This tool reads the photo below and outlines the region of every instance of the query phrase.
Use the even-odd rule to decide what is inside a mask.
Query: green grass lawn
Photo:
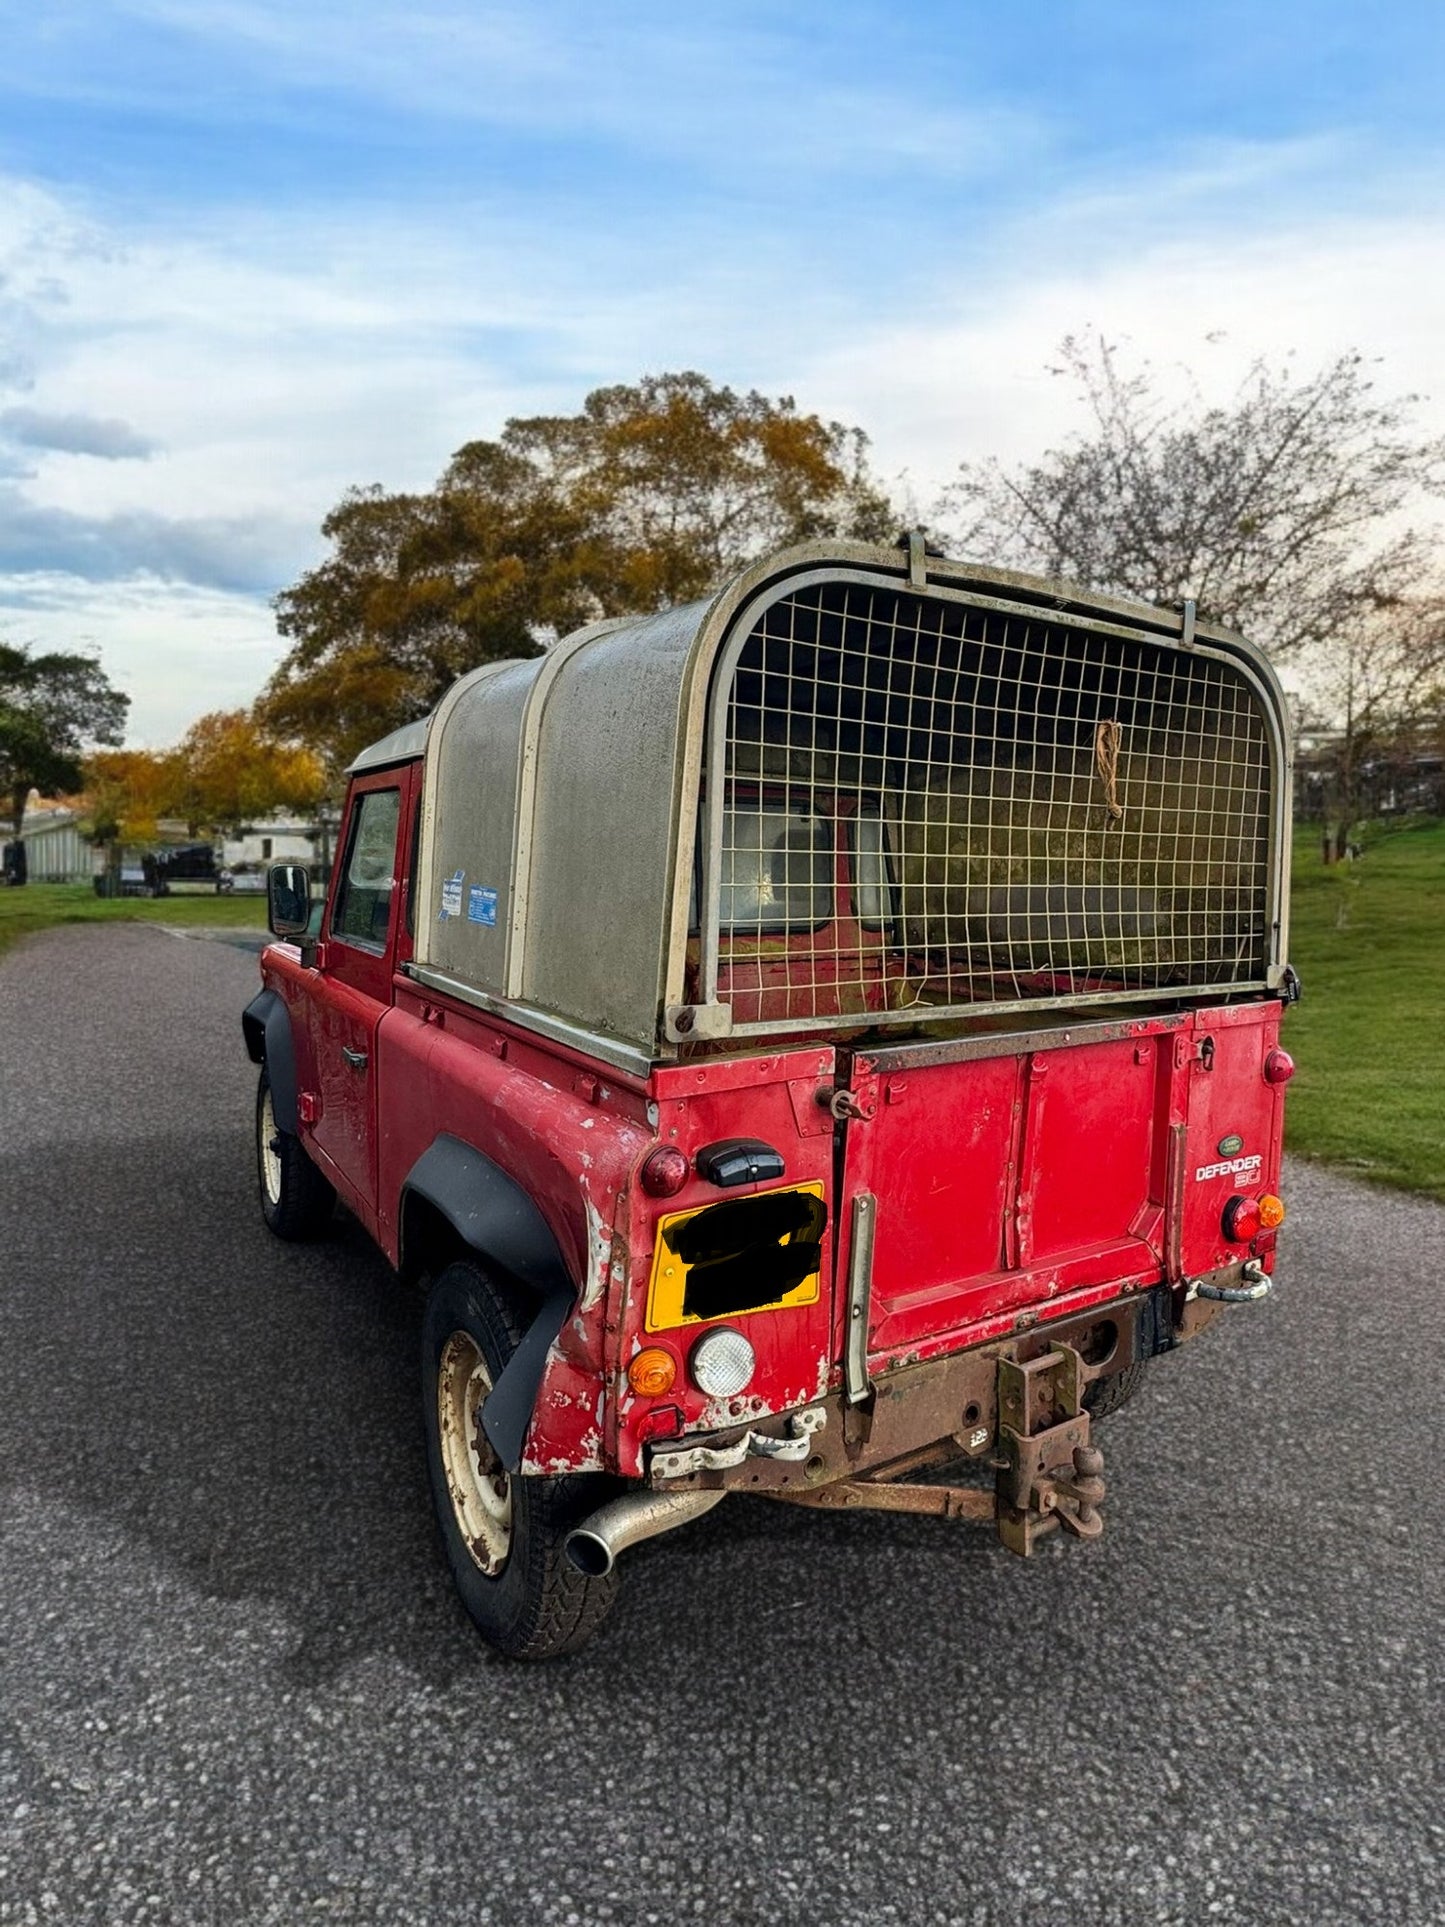
[[[1303,984],[1303,1000],[1287,1015],[1283,1040],[1299,1065],[1287,1103],[1287,1143],[1291,1151],[1334,1163],[1368,1179],[1445,1199],[1445,822],[1367,836],[1363,859],[1326,868],[1320,860],[1318,838],[1302,829],[1296,839],[1290,952]]]
[[[102,900],[89,885],[30,884],[20,888],[0,888],[0,951],[21,937],[58,924],[137,921],[156,922],[179,927],[202,925],[265,929],[265,898],[261,895],[223,896],[215,894],[177,895],[165,898]]]

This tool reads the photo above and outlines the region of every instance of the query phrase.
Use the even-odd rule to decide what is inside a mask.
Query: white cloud
[[[1076,420],[1064,387],[1042,372],[1063,334],[1092,323],[1163,365],[1186,360],[1209,384],[1231,384],[1255,355],[1296,351],[1307,367],[1352,344],[1382,356],[1384,390],[1429,389],[1445,334],[1445,283],[1434,180],[1376,183],[1376,207],[1335,214],[1320,182],[1349,158],[1318,144],[1197,156],[1177,174],[975,224],[960,203],[955,235],[912,231],[904,247],[860,230],[796,231],[765,208],[719,211],[716,233],[649,225],[640,207],[604,231],[587,203],[542,232],[506,194],[407,214],[294,206],[145,225],[19,182],[0,182],[0,402],[31,420],[120,422],[155,451],[147,461],[96,461],[53,435],[22,477],[9,475],[8,583],[0,580],[0,631],[56,644],[93,641],[112,676],[135,696],[132,735],[151,744],[172,739],[202,710],[249,700],[281,653],[265,598],[320,555],[319,521],[349,484],[425,487],[463,439],[495,433],[509,414],[574,408],[591,385],[688,365],[866,427],[890,483],[904,470],[924,507],[965,457],[1038,453]],[[1445,395],[1422,406],[1420,422],[1445,431]]]
[[[1083,423],[1069,384],[1047,373],[1063,336],[1092,326],[1154,365],[1165,385],[1186,367],[1212,399],[1232,390],[1256,358],[1294,356],[1310,370],[1353,347],[1377,358],[1381,393],[1421,395],[1414,417],[1422,433],[1445,434],[1445,382],[1439,382],[1439,344],[1445,337],[1445,248],[1434,211],[1379,220],[1321,218],[1268,230],[1139,235],[1136,227],[1086,225],[1069,236],[1068,219],[1024,230],[999,249],[995,267],[939,287],[927,313],[906,321],[894,316],[804,358],[791,377],[812,406],[868,425],[883,472],[907,470],[921,505],[927,505],[964,460],[995,455],[1007,462],[1034,456]]]
[[[41,649],[93,651],[113,684],[133,696],[127,739],[134,746],[165,747],[175,742],[201,713],[249,705],[277,659],[278,647],[266,605],[252,598],[151,581],[116,582],[100,592],[70,576],[37,574],[7,581],[0,592],[0,636]]]

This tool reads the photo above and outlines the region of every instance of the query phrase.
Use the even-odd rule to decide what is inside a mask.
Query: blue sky
[[[367,0],[152,0],[22,7],[0,3],[0,632],[43,644],[91,645],[134,699],[133,739],[166,742],[204,709],[250,700],[279,654],[267,598],[322,554],[319,520],[351,482],[424,487],[461,441],[495,432],[509,413],[575,408],[590,386],[680,366],[779,394],[866,428],[883,478],[926,507],[962,458],[1035,453],[1071,426],[1067,400],[1043,370],[1059,337],[1092,323],[1225,389],[1254,355],[1294,351],[1309,365],[1350,344],[1381,355],[1383,386],[1430,392],[1444,339],[1445,9],[1419,4],[1027,4],[582,4],[370,6]],[[1445,430],[1445,403],[1429,399],[1420,422]]]

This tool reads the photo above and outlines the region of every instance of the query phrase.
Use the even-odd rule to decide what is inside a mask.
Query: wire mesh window
[[[732,1003],[734,1026],[1037,1000],[1100,1001],[1163,989],[1262,983],[1268,965],[1272,765],[1265,713],[1251,682],[1229,661],[1129,635],[853,581],[806,586],[769,606],[744,644],[712,730],[708,783],[716,873],[709,909],[717,935],[706,993]]]

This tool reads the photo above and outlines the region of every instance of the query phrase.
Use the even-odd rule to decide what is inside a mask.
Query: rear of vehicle
[[[810,572],[757,604],[718,652],[708,688],[683,993],[666,1015],[679,1063],[654,1070],[661,1150],[630,1201],[629,1343],[653,1362],[618,1417],[622,1468],[675,1492],[741,1488],[809,1504],[902,1505],[992,1518],[1017,1551],[1082,1511],[1069,1488],[1098,1475],[1089,1419],[1133,1390],[1147,1361],[1203,1328],[1225,1303],[1262,1298],[1274,1267],[1283,1089],[1292,1068],[1278,1037],[1293,980],[1284,963],[1286,749],[1278,687],[1249,646],[1174,612],[1071,599],[1056,587],[931,565],[922,583],[839,566]],[[909,1467],[964,1456],[999,1474],[993,1493],[903,1482]]]
[[[270,957],[247,1037],[263,1068],[258,1126],[263,1192],[308,1225],[335,1190],[405,1274],[431,1281],[422,1363],[434,1496],[454,1577],[478,1626],[502,1650],[531,1658],[575,1649],[602,1618],[623,1548],[697,1517],[737,1491],[802,1505],[911,1510],[990,1523],[1017,1553],[1052,1531],[1096,1537],[1105,1487],[1093,1423],[1128,1397],[1154,1359],[1271,1289],[1285,1082],[1287,750],[1279,686],[1247,642],[1172,611],[934,558],[913,538],[900,550],[818,543],[760,562],[707,603],[581,631],[530,662],[487,665],[455,686],[434,714],[359,759],[320,940]],[[291,1084],[267,1082],[295,1038]]]

